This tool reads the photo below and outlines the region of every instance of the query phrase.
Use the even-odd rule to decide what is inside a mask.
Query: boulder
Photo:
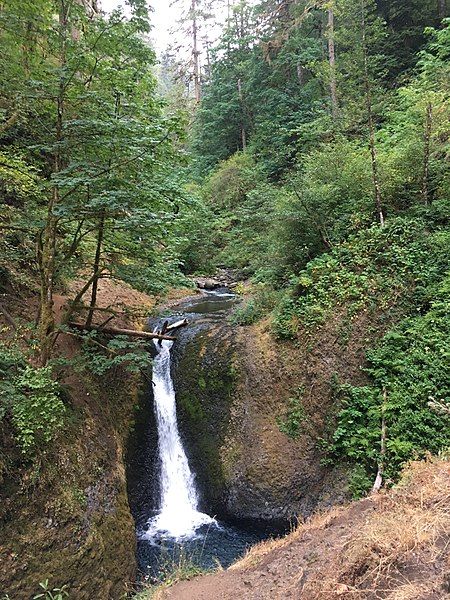
[[[213,278],[207,278],[199,277],[194,280],[198,288],[208,290],[214,290],[220,287],[222,287],[223,284],[218,280]]]

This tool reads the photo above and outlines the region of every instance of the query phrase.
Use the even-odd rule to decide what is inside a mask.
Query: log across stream
[[[202,500],[202,492],[197,483],[198,479],[187,455],[177,421],[176,390],[172,381],[171,364],[172,341],[156,341],[151,390],[142,399],[141,410],[130,445],[128,460],[128,481],[130,505],[135,519],[138,543],[138,562],[142,578],[158,579],[171,564],[186,561],[202,568],[226,567],[243,554],[248,547],[268,536],[267,530],[260,526],[251,526],[227,522]],[[170,331],[170,323],[178,323],[187,318],[194,329],[200,322],[203,329],[210,324],[226,318],[236,301],[235,297],[226,290],[218,290],[186,301],[174,309],[174,315],[152,324],[153,329],[163,332]]]

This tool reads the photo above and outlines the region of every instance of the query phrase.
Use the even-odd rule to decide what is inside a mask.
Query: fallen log
[[[189,323],[188,319],[183,319],[167,326],[165,330],[166,332],[170,331],[174,331],[182,327],[184,327],[188,325]]]
[[[158,332],[161,337],[159,339],[159,345],[162,345],[162,340],[166,338],[162,337],[165,336],[168,332],[172,332],[177,330],[180,328],[187,326],[189,322],[188,321],[187,319],[183,319],[181,320],[169,325],[168,321],[164,321],[161,331]]]
[[[116,336],[120,335],[144,339],[154,339],[174,341],[178,338],[173,336],[160,334],[161,333],[154,333],[142,331],[123,329],[120,328],[106,327],[91,325],[87,326],[83,324],[71,322],[69,326],[74,329],[81,331],[96,331],[103,334]]]

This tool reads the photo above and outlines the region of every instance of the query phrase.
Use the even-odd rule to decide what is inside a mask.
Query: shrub
[[[33,597],[33,600],[62,600],[69,597],[68,587],[65,585],[60,588],[50,588],[48,579],[38,585],[44,590]]]
[[[230,319],[233,324],[242,325],[250,325],[254,323],[259,320],[262,316],[262,312],[261,308],[258,304],[255,299],[251,299],[241,306],[236,309],[233,313]]]
[[[294,397],[289,398],[288,405],[288,409],[284,417],[277,417],[277,423],[280,431],[292,439],[297,439],[301,433],[306,418],[306,414],[302,402],[303,388],[299,388]]]
[[[296,306],[295,300],[290,296],[292,295],[288,292],[283,295],[281,300],[278,304],[273,314],[272,323],[272,328],[274,333],[278,338],[285,339],[294,339],[296,336],[297,327]]]
[[[376,225],[351,237],[331,251],[312,260],[300,274],[292,279],[290,292],[275,313],[275,331],[282,337],[290,337],[289,333],[296,328],[295,318],[310,328],[320,325],[338,307],[345,307],[350,319],[361,310],[371,308],[385,310],[395,303],[398,307],[402,302],[407,310],[415,305],[427,305],[435,292],[435,288],[448,266],[448,253],[449,233],[439,230],[430,235],[422,219],[393,218],[383,229]]]
[[[386,453],[384,458],[385,476],[395,481],[406,462],[423,457],[429,452],[436,454],[450,446],[450,365],[448,359],[448,340],[450,336],[450,318],[448,314],[448,304],[450,287],[448,278],[442,283],[437,297],[426,314],[405,319],[382,339],[379,345],[368,353],[369,366],[366,370],[372,379],[372,385],[363,387],[346,385],[338,387],[339,408],[336,421],[336,427],[330,439],[323,444],[334,461],[344,460],[363,469],[368,481],[374,480],[380,455],[380,431],[383,390],[386,390],[387,401],[384,408],[387,430]],[[433,410],[434,405],[440,407],[438,411]]]
[[[25,357],[17,347],[0,344],[0,418],[10,417],[14,428],[15,438],[23,453],[30,455],[50,442],[63,426],[66,408],[61,398],[59,385],[52,378],[51,367],[36,368],[27,364]]]
[[[142,370],[148,369],[151,364],[151,356],[143,340],[131,340],[124,336],[117,336],[110,340],[104,345],[98,341],[99,335],[95,332],[83,334],[82,352],[78,357],[77,363],[74,365],[81,369],[86,369],[96,376],[100,376],[117,367],[122,366],[129,372],[134,373],[138,373]]]
[[[16,430],[16,436],[23,453],[31,453],[37,448],[49,443],[63,426],[66,409],[59,393],[59,385],[52,378],[51,367],[35,368],[27,366],[14,381],[18,394],[11,408],[13,424]]]

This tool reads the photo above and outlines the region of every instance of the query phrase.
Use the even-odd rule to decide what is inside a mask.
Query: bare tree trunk
[[[334,12],[332,8],[328,8],[328,48],[330,72],[330,90],[333,120],[336,120],[338,116],[338,99],[337,94],[336,71],[335,64],[336,66],[335,53],[334,30]]]
[[[204,41],[206,53],[206,65],[207,73],[205,74],[206,78],[206,80],[209,80],[211,76],[211,45],[209,40],[206,36],[204,40]]]
[[[38,259],[41,283],[40,302],[40,317],[38,326],[41,364],[45,367],[50,357],[54,339],[55,322],[53,312],[53,300],[57,231],[57,218],[54,213],[54,209],[58,205],[60,198],[58,183],[55,183],[47,206],[47,218],[38,248]],[[57,116],[55,138],[55,150],[53,166],[53,174],[59,173],[63,167],[63,160],[61,152],[61,145],[63,138],[63,128],[65,104],[65,89],[64,74],[60,75],[58,94],[56,99],[57,109]],[[59,33],[60,39],[59,64],[62,74],[66,61],[66,51],[68,20],[68,8],[65,0],[60,0],[59,7]]]
[[[429,190],[429,173],[430,151],[430,144],[432,131],[433,109],[431,102],[427,104],[426,111],[424,134],[424,152],[423,167],[422,190],[422,196],[423,200],[426,205],[430,205]]]
[[[297,77],[298,81],[301,86],[304,84],[304,70],[303,66],[299,63],[297,63]]]
[[[385,387],[383,390],[382,416],[381,423],[380,455],[380,457],[378,464],[378,469],[376,478],[372,489],[372,493],[376,493],[380,490],[383,480],[385,465],[386,443],[386,434],[387,430],[386,425],[386,420],[385,416],[387,400],[387,392]]]
[[[94,279],[93,278],[91,297],[89,310],[86,322],[87,328],[91,325],[97,300],[98,284],[101,271],[100,264],[102,247],[104,235],[105,221],[105,211],[103,210],[100,217],[97,235],[97,239],[96,250],[93,269],[93,273]]]
[[[438,13],[439,19],[442,19],[446,18],[447,14],[447,0],[438,0]]]
[[[372,94],[369,76],[368,57],[368,52],[366,35],[365,0],[361,0],[361,21],[362,41],[364,60],[364,81],[367,115],[367,119],[369,131],[369,144],[371,157],[372,177],[374,189],[375,203],[381,228],[384,226],[385,220],[382,205],[382,200],[381,187],[379,178],[378,161],[375,139],[375,129],[373,115],[372,98]]]
[[[193,53],[194,75],[194,86],[195,100],[197,104],[200,103],[201,97],[201,87],[200,70],[199,57],[200,53],[198,47],[198,33],[197,10],[197,0],[192,0],[191,8],[192,16],[192,24],[193,46],[192,55]]]
[[[69,322],[69,326],[74,329],[81,331],[95,331],[107,335],[120,335],[144,339],[155,339],[176,341],[176,337],[169,335],[162,335],[158,333],[153,333],[142,331],[133,330],[111,327],[93,325],[89,326],[73,322]]]
[[[238,89],[239,98],[241,106],[242,113],[241,132],[242,149],[245,151],[247,146],[247,136],[244,121],[244,116],[245,110],[243,94],[242,87],[242,82],[240,78],[239,78],[237,83]]]
[[[94,260],[92,278],[92,287],[90,305],[86,323],[87,326],[91,326],[97,300],[98,284],[102,271],[100,263],[105,230],[106,216],[106,209],[104,208],[100,211],[99,225],[98,223],[96,250]],[[116,92],[115,96],[114,111],[114,118],[116,121],[119,117],[121,104],[121,96],[119,92]],[[110,158],[108,162],[108,172],[110,172],[112,161],[112,156],[115,152],[114,143],[111,151]]]

